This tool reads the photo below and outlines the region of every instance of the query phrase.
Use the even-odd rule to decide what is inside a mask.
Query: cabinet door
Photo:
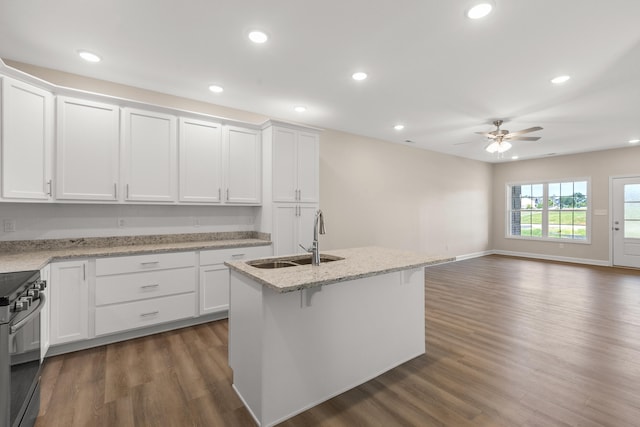
[[[295,204],[287,204],[275,203],[273,211],[274,217],[272,238],[273,242],[274,254],[276,256],[295,254],[299,252],[297,232],[299,219],[298,220],[299,205]]]
[[[56,199],[69,200],[100,200],[113,201],[117,200],[117,194],[119,151],[119,107],[111,105],[58,96],[57,103],[57,130]]]
[[[52,345],[88,339],[88,306],[89,302],[88,295],[87,270],[87,261],[70,261],[51,264],[51,281],[49,285],[50,299],[50,342]]]
[[[45,357],[50,345],[50,303],[49,299],[51,294],[49,290],[50,282],[50,266],[46,265],[40,272],[41,279],[45,281],[47,287],[41,292],[45,297],[45,304],[40,313],[40,322],[41,362]]]
[[[225,132],[225,165],[227,179],[226,194],[226,203],[260,204],[262,191],[261,162],[261,140],[260,133],[256,130],[228,126]]]
[[[311,248],[314,235],[314,226],[315,216],[317,209],[317,205],[308,205],[300,204],[298,208],[298,220],[296,224],[297,230],[296,230],[298,242],[296,245],[299,253],[306,253],[303,249],[298,246],[301,244],[306,248]]]
[[[298,188],[296,167],[297,169],[297,156],[296,149],[297,133],[293,130],[282,128],[273,128],[273,140],[272,144],[273,158],[273,201],[278,202],[293,202],[297,201],[297,192]]]
[[[50,93],[27,84],[9,78],[2,77],[2,143],[1,158],[2,180],[2,197],[10,199],[50,200],[52,192],[50,159],[51,153],[53,126],[53,98]]]
[[[298,193],[298,201],[308,203],[317,203],[319,198],[318,192],[319,188],[319,139],[318,134],[301,132],[298,134],[297,155]]]
[[[123,141],[124,145],[124,167],[123,182],[125,186],[125,200],[132,201],[149,201],[172,202],[176,200],[176,117],[157,113],[131,109],[124,109]]]
[[[221,202],[222,180],[222,136],[220,124],[181,118],[180,123],[179,147],[180,157],[179,167],[180,183],[180,201],[217,203]]]
[[[217,264],[200,268],[200,301],[199,314],[204,314],[217,312],[227,310],[229,306],[229,269],[223,264]]]

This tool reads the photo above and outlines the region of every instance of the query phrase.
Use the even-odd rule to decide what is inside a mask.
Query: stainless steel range
[[[41,358],[40,343],[40,312],[45,304],[45,296],[41,292],[46,288],[46,283],[40,279],[40,271],[25,271],[20,272],[0,274],[0,427],[29,427],[34,425],[39,411],[40,399],[40,383]]]

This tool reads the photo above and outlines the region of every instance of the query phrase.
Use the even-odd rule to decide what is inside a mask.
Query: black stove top
[[[35,270],[31,271],[26,271],[7,273],[0,273],[0,306],[10,305],[24,289],[25,285],[39,279],[39,270]]]

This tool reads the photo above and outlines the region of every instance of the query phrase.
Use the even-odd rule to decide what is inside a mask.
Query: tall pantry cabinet
[[[272,220],[271,224],[274,255],[286,255],[305,252],[300,246],[310,247],[313,239],[313,226],[316,212],[319,208],[319,130],[275,121],[271,121],[269,126],[265,129],[264,140],[270,142],[271,154],[271,208]]]

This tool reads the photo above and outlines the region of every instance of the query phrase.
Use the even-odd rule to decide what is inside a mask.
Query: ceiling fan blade
[[[541,130],[544,128],[537,126],[535,127],[533,127],[518,131],[512,132],[506,135],[507,138],[512,138],[510,137],[521,135],[523,134]]]
[[[497,137],[493,134],[485,132],[474,132],[477,134],[485,136],[489,138],[494,138]]]
[[[529,141],[537,141],[542,138],[540,137],[515,137],[511,138],[507,138],[510,140]]]

